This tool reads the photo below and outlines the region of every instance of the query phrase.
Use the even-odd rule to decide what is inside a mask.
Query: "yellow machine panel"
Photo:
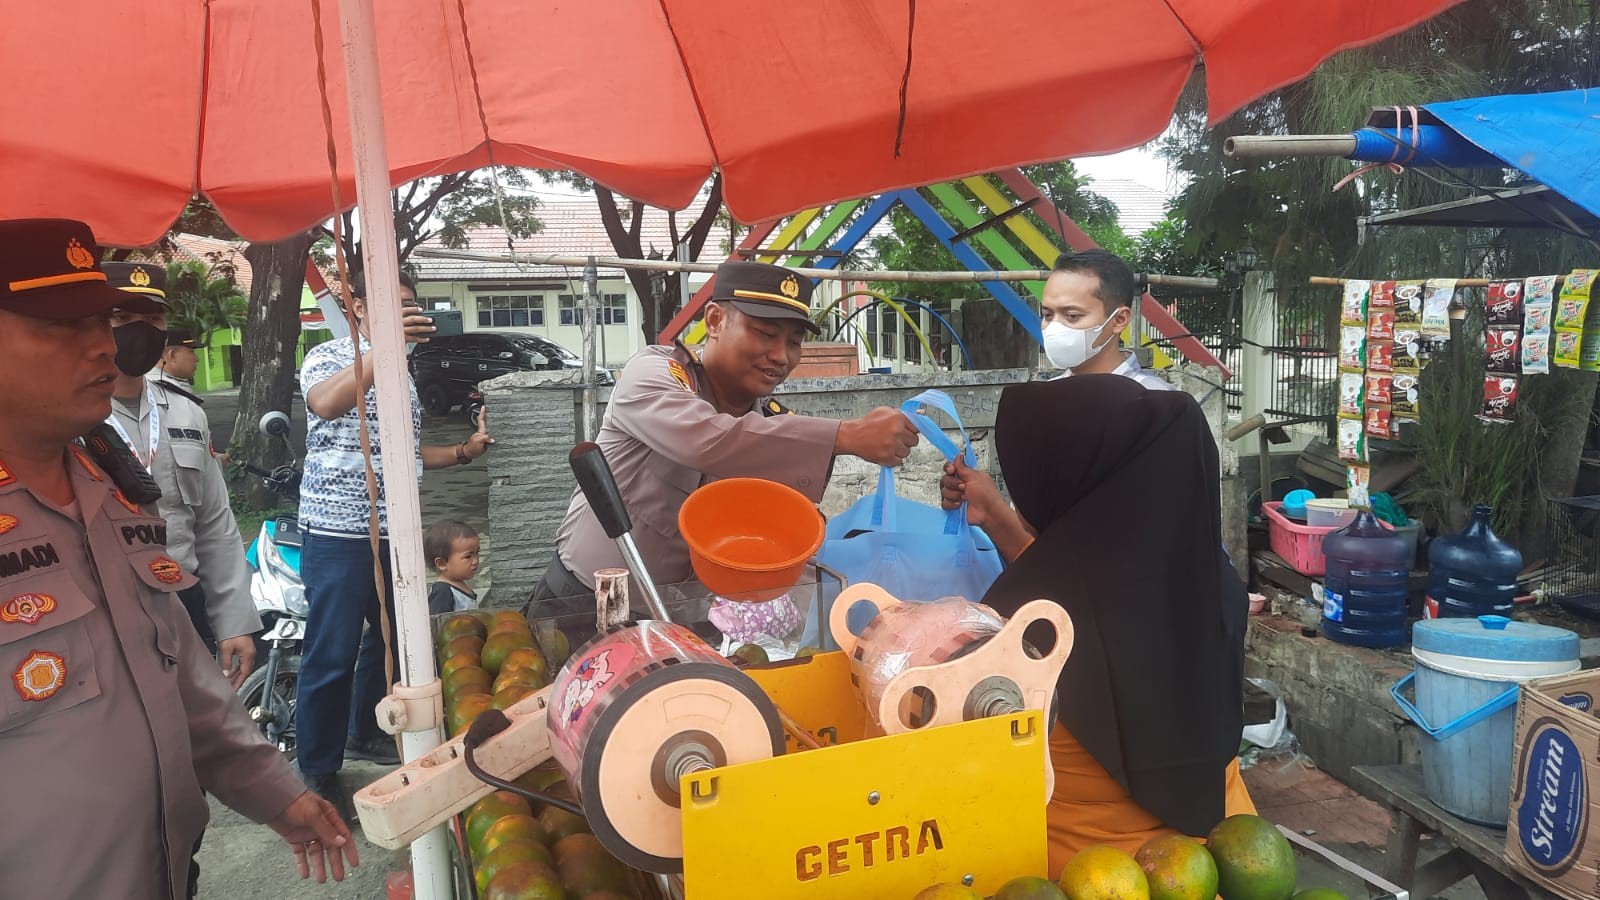
[[[931,884],[965,880],[985,896],[1018,875],[1046,873],[1045,782],[1046,737],[1041,712],[1028,711],[886,737],[863,740],[688,775],[681,781],[686,890],[689,900],[732,900],[736,898],[909,898]],[[787,692],[773,692],[802,724],[814,714]],[[766,686],[776,668],[751,672]],[[812,685],[837,684],[838,678],[817,678]],[[817,665],[818,656],[808,665],[788,667],[797,672]]]

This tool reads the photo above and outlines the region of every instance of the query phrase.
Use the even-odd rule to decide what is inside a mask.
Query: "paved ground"
[[[405,859],[359,839],[358,845],[363,865],[345,883],[320,885],[298,881],[287,846],[269,829],[254,824],[211,799],[212,821],[202,848],[200,897],[245,900],[367,900],[384,897],[387,872],[405,869]],[[488,532],[487,503],[488,479],[481,464],[425,472],[421,496],[424,523],[446,518],[458,519],[476,528],[482,537],[486,556],[491,550]],[[219,393],[206,396],[206,407],[218,447],[227,445],[237,408],[237,393]],[[459,412],[447,418],[423,420],[425,443],[456,443],[472,431]],[[355,791],[388,770],[368,763],[350,763],[342,773],[347,787]],[[304,411],[297,396],[292,415],[295,447],[304,448]],[[481,596],[489,587],[487,558],[477,587]]]

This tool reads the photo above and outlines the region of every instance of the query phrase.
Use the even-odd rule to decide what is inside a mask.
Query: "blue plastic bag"
[[[851,583],[867,582],[878,585],[900,600],[928,601],[955,596],[979,602],[1004,567],[1000,556],[989,537],[979,528],[968,524],[966,504],[950,511],[896,496],[893,467],[882,467],[876,491],[864,497],[828,523],[819,561],[843,574]],[[951,398],[941,391],[928,390],[903,403],[902,410],[930,443],[952,462],[960,455],[969,467],[977,463]],[[945,412],[961,432],[963,440],[960,448],[921,409],[926,406]]]

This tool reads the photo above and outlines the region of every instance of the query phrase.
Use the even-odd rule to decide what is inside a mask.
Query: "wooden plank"
[[[1255,552],[1251,554],[1252,565],[1258,577],[1299,597],[1308,598],[1313,597],[1312,580],[1293,569],[1288,563],[1275,553],[1269,550]]]
[[[835,204],[811,232],[794,249],[804,251],[817,250],[822,247],[861,204],[862,200],[852,200]],[[793,267],[800,267],[806,265],[806,257],[792,256],[787,258],[784,264]],[[830,248],[825,251],[830,258],[841,260],[845,253],[837,248]]]
[[[804,232],[805,228],[813,222],[821,213],[821,208],[813,208],[796,213],[773,240],[772,249],[776,250],[789,248]],[[756,258],[757,261],[775,264],[779,258],[777,254],[770,254]]]
[[[1385,858],[1385,876],[1399,885],[1408,886],[1412,884],[1415,872],[1421,829],[1416,820],[1404,814],[1392,813]]]
[[[969,229],[982,221],[980,214],[952,184],[931,185],[927,189],[957,221],[962,226]],[[979,244],[991,253],[1001,265],[1009,269],[1024,270],[1031,267],[1020,252],[999,233],[991,230],[974,235]],[[1040,281],[1028,281],[1023,283],[1035,298],[1042,296],[1044,283]]]
[[[1003,222],[1006,228],[1014,233],[1046,267],[1053,265],[1055,256],[1060,252],[1058,246],[1029,220],[1024,217],[1014,217]],[[963,183],[972,191],[975,197],[992,211],[1002,211],[1011,206],[1009,202],[983,175],[963,179]]]
[[[1504,858],[1505,832],[1465,821],[1445,811],[1426,797],[1420,765],[1391,765],[1387,766],[1357,766],[1352,770],[1351,787],[1366,797],[1396,812],[1414,818],[1419,824],[1517,884],[1541,897],[1552,896],[1517,873]]]
[[[1409,881],[1401,883],[1415,898],[1428,898],[1435,897],[1447,888],[1473,875],[1472,858],[1464,849],[1457,847],[1419,867]]]

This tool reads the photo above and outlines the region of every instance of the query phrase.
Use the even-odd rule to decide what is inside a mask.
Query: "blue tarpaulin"
[[[1539,181],[1594,215],[1600,216],[1600,88],[1525,95],[1502,95],[1427,104],[1424,108],[1465,140]]]

